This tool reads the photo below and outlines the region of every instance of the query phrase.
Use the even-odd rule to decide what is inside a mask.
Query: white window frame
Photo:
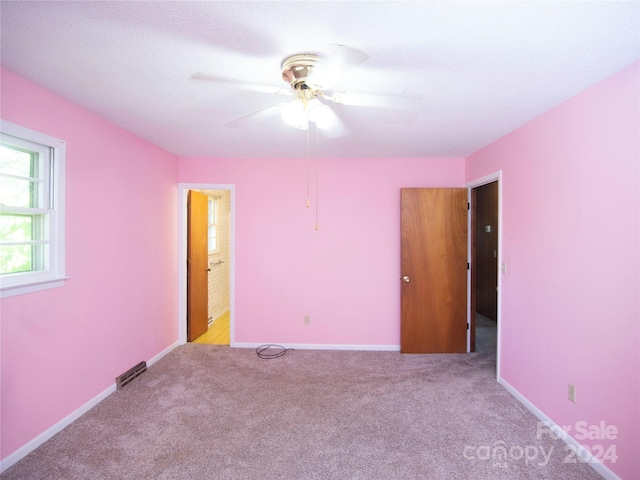
[[[2,135],[2,141],[7,143],[24,141],[36,144],[49,150],[49,157],[48,168],[44,169],[43,180],[49,189],[48,196],[50,203],[47,209],[47,225],[49,232],[49,240],[46,246],[48,250],[46,257],[47,261],[43,270],[5,274],[0,276],[0,298],[30,293],[46,289],[54,288],[63,286],[66,280],[65,271],[65,175],[66,146],[65,141],[4,120],[0,120],[0,131]],[[3,209],[0,205],[0,210],[13,211],[11,208]]]
[[[208,250],[208,254],[211,255],[220,254],[219,237],[219,203],[220,197],[213,195],[208,195],[208,207],[213,201],[214,213],[214,221],[215,222],[211,223],[211,210],[208,208],[207,215],[208,226],[207,235],[209,231],[209,228],[214,227],[215,231],[215,238],[216,240],[215,249],[211,250]],[[209,244],[209,239],[211,238],[208,234],[207,239],[207,244]]]

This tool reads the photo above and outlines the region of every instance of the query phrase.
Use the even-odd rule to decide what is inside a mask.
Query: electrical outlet
[[[304,324],[310,324],[310,315],[305,315],[304,318]]]
[[[569,384],[568,387],[568,398],[571,402],[576,403],[576,388],[573,384]]]

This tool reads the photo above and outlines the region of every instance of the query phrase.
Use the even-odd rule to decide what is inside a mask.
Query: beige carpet
[[[209,345],[188,344],[173,351],[123,390],[118,391],[2,475],[2,479],[468,479],[600,479],[588,465],[563,463],[567,454],[563,442],[536,438],[537,419],[495,381],[495,354],[492,350],[466,355],[404,355],[392,352],[290,351],[280,359],[262,360],[251,350]],[[496,457],[500,446],[506,447],[506,458]]]

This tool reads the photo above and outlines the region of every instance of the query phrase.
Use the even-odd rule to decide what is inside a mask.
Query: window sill
[[[31,293],[47,289],[62,287],[70,277],[57,277],[49,279],[23,283],[15,285],[4,285],[0,286],[0,298],[4,298],[14,296]]]

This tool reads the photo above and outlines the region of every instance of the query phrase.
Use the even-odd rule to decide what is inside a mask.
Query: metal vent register
[[[125,386],[130,383],[136,378],[147,370],[146,362],[143,361],[138,364],[118,377],[116,379],[116,385],[118,390],[122,389]]]

